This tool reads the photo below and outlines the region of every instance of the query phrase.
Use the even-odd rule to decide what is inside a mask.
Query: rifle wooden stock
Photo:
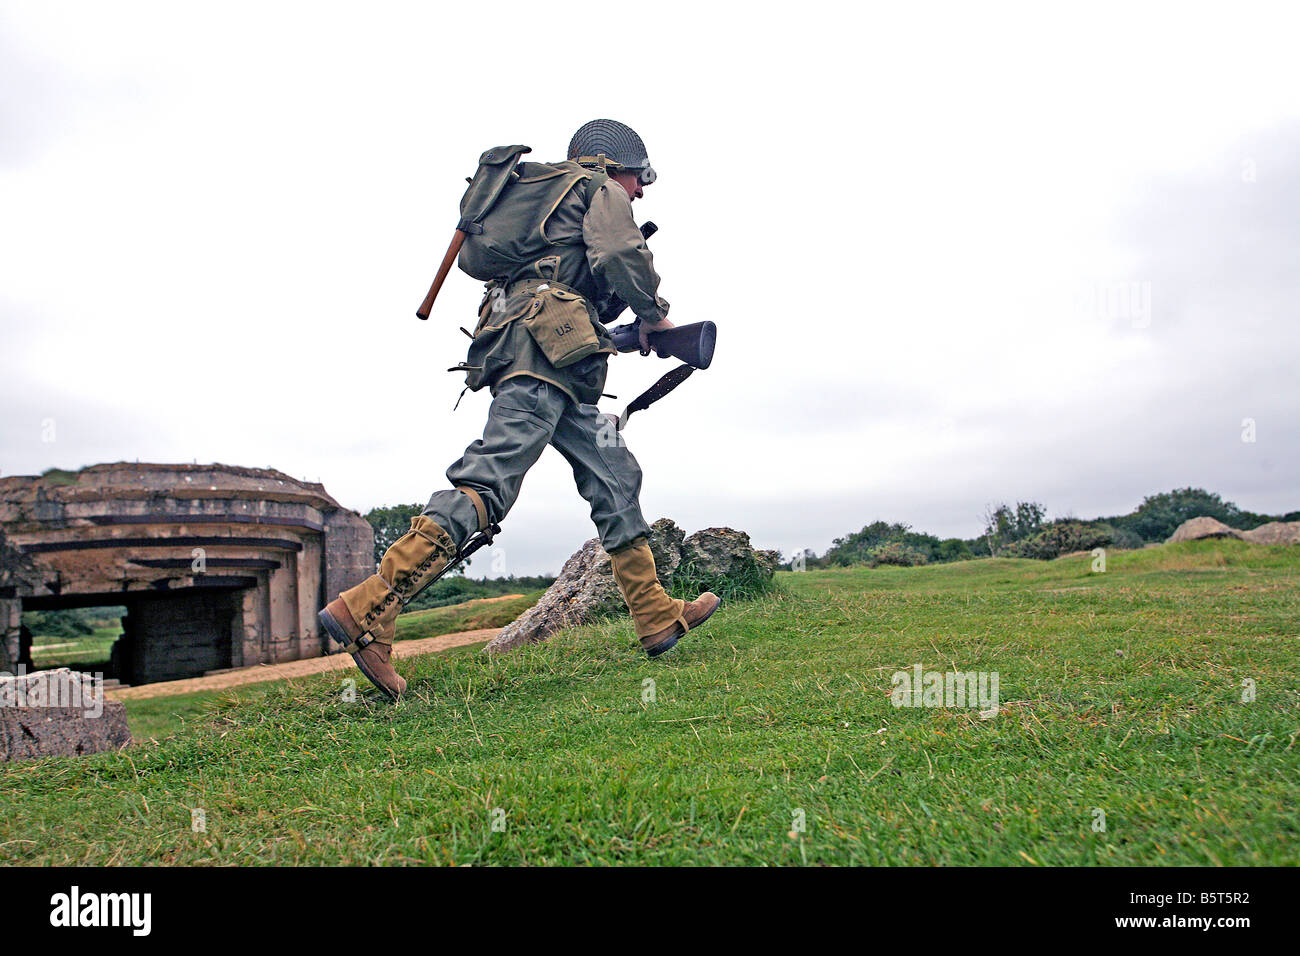
[[[707,320],[702,322],[688,324],[648,334],[648,340],[653,350],[662,358],[674,357],[697,369],[707,369],[711,363],[716,343],[716,324]],[[639,320],[607,331],[617,351],[622,352],[640,351]]]
[[[422,320],[427,320],[429,316],[434,303],[447,276],[458,255],[467,235],[464,231],[457,229],[450,244],[427,295],[416,313],[417,317]]]

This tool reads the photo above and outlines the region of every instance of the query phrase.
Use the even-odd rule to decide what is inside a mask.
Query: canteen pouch
[[[545,357],[557,369],[567,367],[601,350],[601,345],[585,299],[579,294],[544,284],[533,292],[533,300],[528,312],[521,319]]]

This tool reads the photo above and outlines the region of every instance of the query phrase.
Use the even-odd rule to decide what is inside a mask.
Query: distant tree
[[[377,567],[388,548],[399,538],[409,530],[412,518],[422,513],[424,506],[420,504],[411,504],[374,508],[364,516],[374,529],[374,560]],[[463,567],[450,574],[463,573]]]
[[[907,523],[876,521],[858,531],[833,541],[832,546],[817,562],[817,566],[831,566],[876,565],[882,563],[900,563],[891,559],[901,555],[912,563],[942,562],[967,559],[975,557],[967,543],[957,538],[942,540],[933,535],[915,531]],[[886,552],[880,550],[890,544],[899,548]],[[880,556],[884,552],[890,559],[882,562]],[[807,565],[812,568],[813,560],[809,557]],[[920,560],[911,560],[919,555]]]
[[[1138,508],[1130,515],[1115,520],[1118,526],[1133,531],[1145,541],[1162,541],[1169,537],[1180,524],[1193,517],[1206,516],[1214,518],[1234,527],[1242,526],[1245,516],[1235,504],[1223,501],[1219,494],[1189,487],[1146,497]]]
[[[934,550],[931,560],[937,563],[942,563],[974,559],[975,555],[967,541],[957,538],[950,538],[940,541]]]
[[[1003,503],[994,508],[987,508],[985,512],[983,537],[990,555],[1000,554],[1009,545],[1042,532],[1046,509],[1041,503],[1020,501],[1013,508]]]
[[[883,521],[875,521],[858,531],[841,538],[834,539],[831,547],[822,558],[827,565],[844,566],[871,564],[874,550],[889,542],[917,544],[927,538],[937,542],[932,536],[916,534],[910,531],[910,526],[904,523],[890,523]],[[928,544],[923,547],[928,556]]]
[[[125,607],[113,606],[24,612],[22,622],[35,636],[74,639],[92,634],[98,629],[119,626],[120,619],[126,612]]]

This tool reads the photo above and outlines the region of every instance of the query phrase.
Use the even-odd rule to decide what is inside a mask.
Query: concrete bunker
[[[77,471],[0,479],[0,669],[13,671],[23,656],[22,611],[109,606],[126,607],[122,635],[113,647],[111,676],[132,684],[190,677],[217,670],[312,657],[336,651],[317,626],[316,611],[329,598],[373,572],[373,531],[363,517],[339,505],[320,484],[299,481],[277,470],[229,465],[99,464]]]

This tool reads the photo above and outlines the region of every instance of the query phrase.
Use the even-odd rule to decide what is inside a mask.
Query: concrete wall
[[[32,609],[121,604],[129,608],[130,631],[121,653],[124,680],[132,683],[194,676],[208,670],[283,661],[335,652],[339,649],[321,635],[315,612],[329,599],[373,573],[373,533],[364,518],[339,506],[319,484],[300,482],[273,470],[217,465],[198,466],[114,464],[51,476],[0,478],[0,539],[29,573],[15,584],[0,573],[0,600]],[[18,642],[6,621],[14,612],[0,603],[0,665]]]
[[[210,593],[187,594],[134,602],[124,620],[125,634],[122,642],[120,679],[131,684],[178,679],[233,666],[231,657],[236,598],[235,593],[218,591]]]
[[[355,586],[375,572],[377,566],[374,557],[374,534],[369,522],[356,513],[340,509],[326,516],[325,529],[325,552],[324,557],[325,575],[323,599],[327,603],[343,591]]]
[[[21,614],[21,601],[17,599],[0,599],[0,671],[14,673],[19,652],[19,633]]]

